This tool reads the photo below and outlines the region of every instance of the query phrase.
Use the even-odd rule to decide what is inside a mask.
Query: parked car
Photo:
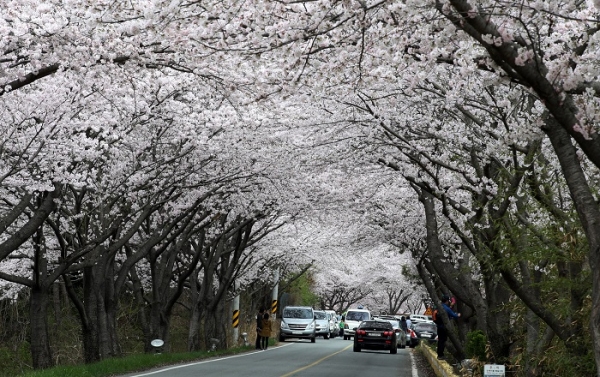
[[[330,326],[330,322],[329,315],[325,311],[319,310],[314,310],[315,326],[315,336],[321,336],[325,339],[329,339],[331,331]]]
[[[411,348],[412,348],[416,347],[419,343],[420,341],[415,332],[413,329],[412,325],[408,330],[406,338],[407,345]]]
[[[411,320],[413,324],[424,322],[429,322],[433,323],[433,321],[432,316],[426,315],[411,314],[410,317]]]
[[[315,343],[316,337],[316,325],[314,312],[312,307],[292,306],[288,306],[283,309],[280,328],[279,341],[283,342],[288,338],[299,338],[310,339],[312,343]]]
[[[331,310],[325,310],[325,312],[329,315],[330,327],[330,334],[331,338],[333,338],[339,335],[339,325],[338,316],[337,316],[335,311]]]
[[[380,320],[387,321],[391,323],[393,328],[396,333],[397,341],[398,348],[405,348],[407,343],[407,334],[401,327],[399,318],[395,316],[382,315],[377,317],[374,319]]]
[[[417,339],[417,345],[419,341],[427,341],[432,343],[437,341],[437,326],[432,321],[431,323],[427,322],[421,322],[413,325],[412,328],[414,335]]]
[[[350,309],[346,312],[345,317],[344,335],[344,340],[349,339],[354,336],[354,329],[358,327],[362,321],[366,321],[372,319],[370,311],[366,309]]]
[[[387,321],[377,320],[365,320],[355,329],[354,338],[353,352],[359,352],[363,349],[374,349],[389,350],[391,354],[397,354],[397,336],[391,323]]]

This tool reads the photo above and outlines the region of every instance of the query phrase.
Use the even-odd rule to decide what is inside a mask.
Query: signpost
[[[431,315],[433,314],[432,309],[431,307],[427,307],[426,312],[425,310],[424,315]]]
[[[505,377],[505,366],[503,365],[494,365],[486,364],[488,365],[484,365],[484,372],[483,376],[486,377]]]

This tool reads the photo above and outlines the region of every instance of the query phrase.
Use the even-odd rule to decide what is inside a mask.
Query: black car
[[[416,339],[416,344],[420,341],[425,340],[431,342],[437,341],[437,327],[434,323],[424,322],[420,322],[422,323],[417,323],[412,326],[412,329],[415,335],[411,334],[411,338],[414,336]],[[411,339],[411,347],[413,342]]]
[[[391,354],[397,354],[397,336],[391,323],[387,321],[368,320],[360,323],[360,325],[355,330],[353,352],[359,352],[363,349],[370,349],[389,350]]]

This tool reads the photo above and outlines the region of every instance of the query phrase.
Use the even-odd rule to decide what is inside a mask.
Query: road
[[[378,376],[411,377],[422,377],[427,375],[417,370],[411,349],[398,349],[398,354],[392,355],[389,351],[365,350],[359,353],[353,352],[352,347],[353,342],[337,338],[326,340],[318,337],[316,344],[306,340],[290,340],[264,351],[258,351],[172,366],[154,370],[130,374],[126,377],[143,377],[147,376],[156,377],[226,377],[230,376],[275,377],[314,377],[325,376],[329,377]]]

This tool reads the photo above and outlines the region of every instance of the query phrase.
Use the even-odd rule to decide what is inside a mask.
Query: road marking
[[[330,355],[324,357],[308,365],[291,372],[281,376],[282,377],[288,377],[305,370],[316,365],[333,356],[345,351],[354,345],[350,345],[345,348]]]
[[[410,352],[411,364],[412,373],[412,377],[419,377],[418,373],[418,369],[417,369],[415,360],[413,354],[413,352]]]
[[[294,343],[288,343],[290,344],[279,345],[275,347],[270,347],[265,351],[260,350],[258,351],[229,356],[227,357],[218,357],[214,359],[209,360],[205,360],[197,362],[180,365],[166,368],[150,372],[133,375],[130,377],[139,377],[152,375],[161,373],[173,370],[201,364],[214,362],[229,359],[247,356],[252,355],[258,353],[267,352],[273,349],[276,349],[282,347],[288,346]]]

